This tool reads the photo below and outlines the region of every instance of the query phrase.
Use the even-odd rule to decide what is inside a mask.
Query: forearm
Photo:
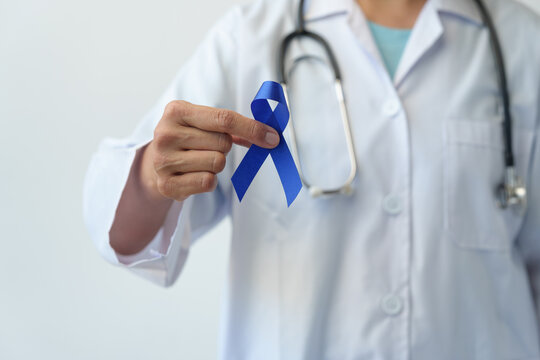
[[[140,251],[151,242],[163,224],[173,201],[161,195],[157,189],[156,178],[151,162],[148,149],[152,144],[152,143],[138,150],[127,181],[116,211],[115,217],[109,233],[111,247],[118,253],[124,255],[132,255]]]

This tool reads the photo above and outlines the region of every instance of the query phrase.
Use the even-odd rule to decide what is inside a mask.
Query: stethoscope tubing
[[[501,207],[505,208],[509,205],[526,202],[526,189],[521,180],[517,175],[515,169],[515,160],[513,148],[513,121],[511,111],[511,102],[503,53],[499,37],[492,18],[482,0],[474,0],[479,10],[484,23],[489,32],[492,52],[497,74],[503,106],[503,135],[505,172],[503,182],[497,190]],[[350,187],[356,174],[357,164],[345,99],[342,86],[342,74],[336,58],[328,42],[320,35],[305,29],[304,8],[305,0],[300,0],[298,11],[298,27],[283,39],[279,50],[278,73],[279,81],[283,85],[288,103],[288,78],[285,66],[287,52],[293,40],[301,38],[309,38],[321,45],[324,49],[334,73],[336,88],[336,93],[340,106],[340,111],[345,131],[351,165],[351,169],[348,179],[341,188],[323,190],[309,184],[300,170],[302,180],[313,195],[344,193],[350,193]],[[295,132],[291,115],[291,129],[292,149],[298,163],[299,163]]]

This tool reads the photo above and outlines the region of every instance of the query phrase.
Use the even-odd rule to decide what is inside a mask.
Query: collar
[[[305,15],[304,16],[306,21],[310,21],[317,20],[340,14],[347,14],[351,12],[351,7],[356,5],[355,2],[357,0],[306,0],[304,5],[305,11]]]
[[[465,19],[473,22],[477,24],[483,24],[483,22],[480,11],[476,3],[472,0],[427,0],[433,2],[436,8],[440,13],[444,13],[454,15]]]
[[[358,6],[355,0],[307,0],[305,4],[305,17],[306,21],[312,21],[340,14],[349,14],[353,6]],[[473,0],[428,0],[428,2],[432,2],[439,13],[444,13],[454,15],[460,17],[478,24],[482,24],[482,20],[480,12]]]

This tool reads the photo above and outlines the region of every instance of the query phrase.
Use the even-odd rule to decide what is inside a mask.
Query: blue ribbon
[[[244,196],[245,193],[265,160],[270,154],[276,167],[287,199],[288,207],[295,200],[302,187],[302,183],[297,169],[290,151],[282,134],[289,120],[289,112],[283,90],[280,84],[272,81],[266,81],[262,85],[251,104],[251,109],[255,119],[273,128],[278,132],[280,139],[279,145],[273,149],[266,149],[252,144],[248,151],[236,170],[231,179],[240,202]],[[278,103],[273,112],[267,100],[274,100]]]

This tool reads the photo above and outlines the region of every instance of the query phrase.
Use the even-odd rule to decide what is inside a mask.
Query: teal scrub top
[[[391,28],[379,25],[370,21],[368,23],[375,42],[378,48],[385,65],[391,77],[394,78],[394,76],[411,33],[411,29],[399,29]]]

